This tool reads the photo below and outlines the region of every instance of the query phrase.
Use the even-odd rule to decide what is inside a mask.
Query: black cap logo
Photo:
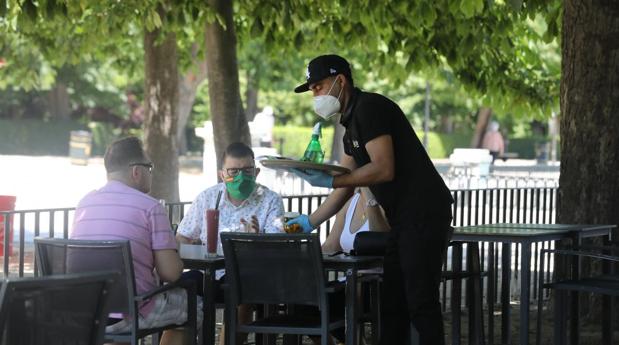
[[[351,72],[349,64],[345,59],[337,55],[322,55],[311,60],[307,67],[306,74],[306,82],[296,87],[294,91],[298,93],[304,92],[309,90],[309,85],[315,83],[333,75],[343,74],[351,78]]]

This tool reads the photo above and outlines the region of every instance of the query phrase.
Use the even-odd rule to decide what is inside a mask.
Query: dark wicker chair
[[[121,277],[115,272],[99,273],[84,273],[40,278],[10,279],[3,282],[0,291],[0,335],[2,335],[2,344],[19,345],[59,345],[63,344],[84,345],[97,345],[102,344],[107,318],[107,304],[110,287]]]
[[[191,281],[179,281],[167,284],[141,295],[136,293],[132,256],[129,241],[95,241],[71,240],[48,238],[35,238],[35,254],[40,274],[45,276],[79,272],[107,271],[111,270],[119,272],[120,278],[112,287],[110,293],[109,308],[110,312],[126,314],[132,321],[132,327],[130,331],[125,333],[108,333],[104,336],[106,341],[121,342],[128,342],[132,344],[137,344],[139,339],[152,334],[157,335],[164,330],[183,327],[190,333],[190,339],[196,339],[196,296],[195,283]],[[181,325],[172,324],[161,327],[145,329],[140,329],[138,322],[138,304],[157,295],[178,287],[187,289],[187,321]]]
[[[329,312],[328,294],[344,287],[339,282],[327,283],[323,267],[320,241],[317,235],[293,234],[268,234],[222,233],[221,237],[226,259],[226,295],[228,330],[229,344],[235,344],[237,332],[264,334],[289,334],[321,336],[321,344],[326,345],[330,332],[338,328],[344,327],[344,320],[339,319],[333,320]],[[238,324],[236,311],[239,304],[255,304],[276,305],[280,304],[317,306],[320,312],[315,315],[277,314],[263,317],[246,324]]]
[[[537,328],[536,344],[541,344],[542,338],[543,289],[555,289],[554,300],[554,344],[566,344],[566,324],[569,307],[568,293],[579,293],[583,292],[603,295],[602,310],[604,317],[602,317],[602,344],[613,344],[612,315],[612,297],[619,297],[619,274],[612,271],[612,266],[619,262],[619,245],[613,246],[581,246],[578,250],[546,249],[541,251],[540,260],[540,267],[544,267],[545,257],[551,254],[555,254],[555,261],[564,259],[560,266],[567,267],[565,260],[569,258],[587,258],[600,261],[605,272],[601,275],[587,276],[580,277],[578,273],[574,276],[564,278],[551,282],[545,282],[543,269],[539,273],[539,282]],[[577,333],[572,333],[572,342],[578,342]]]

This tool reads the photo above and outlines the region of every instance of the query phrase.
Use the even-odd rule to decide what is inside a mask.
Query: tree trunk
[[[245,94],[246,102],[246,108],[245,112],[247,121],[252,121],[259,110],[258,107],[259,80],[259,71],[252,72],[252,68],[248,68],[246,75],[247,77],[247,88]]]
[[[162,42],[157,42],[161,31],[157,29],[151,32],[145,32],[144,40],[145,60],[145,108],[144,137],[145,149],[154,164],[151,194],[154,198],[163,199],[169,202],[179,202],[177,133],[178,119],[178,102],[179,98],[176,37],[173,33],[168,34]]]
[[[440,118],[441,128],[441,132],[448,134],[452,134],[454,129],[454,123],[453,118],[451,114],[447,115],[441,115]]]
[[[616,209],[619,202],[619,108],[619,26],[619,7],[614,1],[584,0],[566,0],[564,3],[562,41],[562,75],[560,93],[561,116],[560,121],[561,149],[561,165],[559,195],[558,223],[595,224],[619,224],[619,214]],[[599,318],[600,303],[580,303],[584,315],[589,312]],[[583,268],[585,274],[589,271],[596,271],[600,268],[586,263]]]
[[[48,108],[50,113],[51,117],[55,119],[68,119],[70,115],[70,103],[69,96],[66,85],[61,82],[56,82],[53,88],[48,92],[47,97]]]
[[[206,79],[206,61],[198,56],[198,47],[195,42],[192,46],[192,64],[184,74],[179,74],[179,90],[178,113],[178,124],[177,133],[179,154],[185,154],[187,151],[187,140],[185,131],[196,96],[198,86]]]
[[[489,121],[492,114],[492,109],[485,107],[481,107],[478,112],[476,128],[471,141],[471,148],[480,148],[482,143],[483,137],[485,133]]]
[[[243,142],[250,145],[251,141],[249,130],[241,102],[236,47],[236,37],[233,19],[233,0],[208,0],[209,6],[215,10],[224,21],[225,29],[216,21],[206,24],[205,43],[206,41],[207,73],[210,107],[213,125],[214,137],[218,168],[220,168],[222,153],[228,145],[234,142]]]

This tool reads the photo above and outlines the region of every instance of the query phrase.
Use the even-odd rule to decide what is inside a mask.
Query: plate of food
[[[349,173],[349,169],[341,166],[329,164],[317,163],[297,160],[281,157],[266,156],[259,160],[259,161],[265,168],[288,170],[294,169],[307,170],[311,169],[324,171],[334,176]]]

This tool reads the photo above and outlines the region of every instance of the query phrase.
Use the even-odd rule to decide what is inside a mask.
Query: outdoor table
[[[332,256],[324,254],[323,259],[324,270],[344,272],[346,277],[346,304],[345,313],[346,335],[346,344],[358,344],[359,336],[359,329],[358,325],[359,313],[357,306],[357,290],[359,270],[372,269],[382,267],[383,258],[374,256],[349,256],[342,254]],[[186,268],[204,270],[204,282],[203,286],[204,292],[203,309],[204,313],[203,324],[203,334],[204,344],[210,345],[214,344],[215,336],[215,270],[226,268],[223,256],[207,257],[205,248],[201,245],[191,245],[181,244],[180,249],[180,256]]]
[[[452,240],[460,242],[497,242],[503,244],[502,265],[502,294],[501,298],[502,312],[502,344],[510,344],[510,318],[509,285],[511,265],[511,244],[520,244],[522,249],[521,260],[520,306],[520,321],[519,344],[528,344],[529,320],[530,283],[531,273],[531,248],[533,243],[566,239],[573,239],[573,246],[578,246],[584,237],[603,236],[610,237],[611,231],[615,226],[611,225],[546,224],[522,224],[501,223],[460,227],[456,227]],[[489,318],[493,317],[494,296],[491,296],[491,288],[487,297],[489,309]],[[576,303],[572,302],[572,315],[578,315],[577,296]],[[493,329],[489,326],[489,344],[493,344]],[[573,266],[573,274],[578,275],[578,261],[574,261]],[[494,279],[490,275],[489,282]],[[577,317],[571,319],[577,322]]]
[[[202,327],[203,337],[203,344],[210,345],[215,345],[215,313],[216,309],[215,300],[216,291],[215,278],[215,274],[216,270],[225,268],[225,262],[223,256],[210,257],[206,255],[206,250],[205,246],[199,245],[195,245],[181,244],[180,249],[180,256],[184,264],[184,268],[200,270],[204,271],[203,286],[203,323]]]
[[[346,339],[345,344],[358,344],[360,339],[359,332],[359,311],[357,307],[357,295],[359,270],[382,268],[383,260],[383,256],[352,256],[341,254],[335,256],[323,255],[323,266],[325,270],[344,272],[346,279],[346,289],[345,294],[346,298],[345,315]]]

